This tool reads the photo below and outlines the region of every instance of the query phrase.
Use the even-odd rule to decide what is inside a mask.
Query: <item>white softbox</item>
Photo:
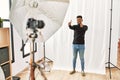
[[[27,25],[27,22],[29,18],[33,18],[37,20],[43,20],[45,24],[44,28],[43,28],[39,30],[38,31],[38,35],[40,32],[40,36],[43,36],[39,38],[42,40],[40,41],[45,41],[49,39],[55,32],[56,31],[60,28],[64,19],[64,15],[65,16],[68,5],[68,3],[66,2],[61,1],[57,1],[41,0],[13,0],[12,5],[12,6],[10,14],[10,20],[13,25],[19,34],[22,39],[25,40],[27,38],[26,34],[29,33],[29,30],[26,29]]]

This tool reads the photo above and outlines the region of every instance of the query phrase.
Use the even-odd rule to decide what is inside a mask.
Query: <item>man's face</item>
[[[77,22],[78,24],[82,23],[83,19],[81,18],[77,18]]]

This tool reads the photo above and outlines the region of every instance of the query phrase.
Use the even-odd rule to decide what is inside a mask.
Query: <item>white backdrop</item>
[[[86,33],[86,42],[85,47],[86,45],[85,56],[85,62],[86,72],[97,73],[101,74],[105,74],[105,63],[107,62],[107,58],[109,49],[109,40],[110,24],[110,20],[111,10],[110,12],[111,6],[111,0],[71,0],[70,3],[64,22],[61,28],[47,41],[46,42],[46,55],[54,61],[54,69],[71,70],[72,70],[72,48],[73,32],[68,28],[67,24],[71,19],[73,22],[73,24],[76,24],[76,16],[78,15],[82,15],[83,17],[83,22],[84,24],[88,25],[88,30]],[[114,3],[113,10],[113,14],[112,33],[111,52],[111,58],[113,63],[116,64],[117,45],[119,28],[119,24],[120,20],[118,16],[120,16],[120,5],[119,7],[120,1],[118,0],[113,0],[113,5]],[[80,72],[80,69],[81,71],[79,58],[78,57],[77,64],[77,68]]]
[[[107,62],[107,58],[109,49],[109,41],[110,23],[110,16],[111,10],[110,12],[111,4],[111,0],[70,0],[69,8],[68,9],[62,26],[55,34],[46,41],[46,57],[47,57],[53,60],[54,62],[53,68],[56,69],[72,70],[72,45],[73,35],[73,31],[68,28],[67,24],[71,19],[73,22],[73,24],[76,24],[76,16],[78,15],[82,15],[83,17],[83,23],[87,25],[88,25],[88,30],[86,33],[86,37],[85,41],[86,41],[85,47],[86,45],[85,54],[85,66],[86,72],[97,73],[101,74],[105,74],[105,63]],[[116,64],[117,45],[119,35],[120,19],[120,0],[113,0],[113,14],[112,33],[111,38],[112,36],[111,49],[111,62],[115,64]],[[18,33],[20,33],[23,31],[21,26],[16,26],[18,25],[14,26],[17,28]],[[77,70],[79,70],[80,72],[81,68],[79,59],[78,57],[77,64]],[[61,11],[56,10],[55,13],[62,13],[62,9]],[[13,18],[17,19],[14,16],[20,16],[15,14],[13,16],[11,19]],[[47,27],[46,34],[47,35],[49,35],[49,33],[47,33],[47,30],[49,31],[49,29]],[[46,23],[47,26],[49,24],[54,25],[49,22],[50,23]],[[50,13],[46,11],[46,14]],[[20,12],[18,12],[18,13],[24,15]],[[47,7],[48,8],[47,6],[43,6],[43,7]],[[19,0],[16,1],[21,1],[22,0]],[[67,7],[66,5],[65,10]],[[19,2],[17,3],[21,4]],[[52,14],[53,16],[55,15],[53,14]],[[13,20],[16,21],[17,21],[18,20]],[[19,24],[19,19],[18,22]],[[14,23],[17,24],[16,22]],[[52,26],[55,27],[57,26]],[[17,8],[16,6],[15,8]],[[44,37],[46,37],[45,35]]]

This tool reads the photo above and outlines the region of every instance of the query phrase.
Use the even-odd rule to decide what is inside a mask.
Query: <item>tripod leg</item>
[[[111,80],[111,73],[110,62],[108,62],[108,66],[110,78]]]
[[[39,65],[38,64],[38,69],[43,77],[45,79],[43,80],[47,80],[46,76],[45,75],[41,69]]]
[[[120,70],[120,68],[119,68],[113,64],[111,63],[109,63],[118,69]]]
[[[50,61],[52,61],[52,60],[46,57],[44,57]]]

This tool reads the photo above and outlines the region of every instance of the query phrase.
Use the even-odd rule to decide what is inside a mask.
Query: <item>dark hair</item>
[[[82,16],[80,15],[78,15],[77,18],[82,18]]]

